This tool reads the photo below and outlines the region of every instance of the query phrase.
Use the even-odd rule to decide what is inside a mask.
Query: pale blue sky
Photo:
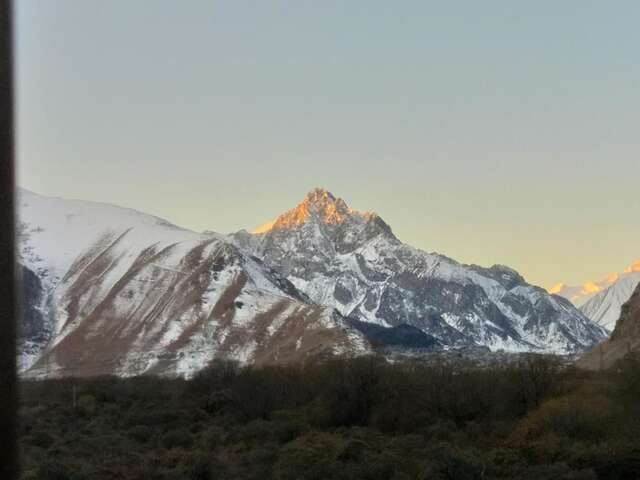
[[[601,277],[639,258],[640,216],[640,1],[336,1],[332,0],[248,1],[17,0],[18,123],[19,184],[40,193],[116,203],[159,215],[186,227],[224,232],[255,227],[296,204],[313,186],[324,186],[358,209],[378,211],[402,240],[429,251],[438,251],[465,262],[511,264],[533,282],[549,286],[557,281],[578,282]]]

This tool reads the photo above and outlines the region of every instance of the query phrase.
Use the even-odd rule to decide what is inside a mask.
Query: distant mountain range
[[[593,282],[587,282],[581,286],[568,286],[564,284],[558,284],[548,291],[566,298],[573,302],[586,316],[609,331],[613,330],[620,315],[622,305],[630,298],[633,291],[640,282],[640,261],[636,261],[621,273],[612,274],[599,281]]]
[[[324,189],[313,189],[300,204],[253,233],[243,231],[228,235],[192,232],[138,211],[97,203],[46,197],[23,190],[19,191],[19,259],[23,281],[19,360],[24,376],[43,377],[68,374],[87,375],[108,373],[126,376],[147,373],[190,376],[216,358],[230,358],[245,363],[291,362],[332,355],[359,355],[370,351],[372,342],[411,348],[447,349],[462,346],[485,346],[494,350],[575,353],[604,340],[608,334],[565,299],[528,284],[516,271],[504,266],[483,267],[461,264],[440,254],[427,253],[402,243],[378,215],[356,211]]]

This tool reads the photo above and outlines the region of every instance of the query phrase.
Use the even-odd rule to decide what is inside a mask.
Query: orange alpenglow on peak
[[[279,216],[276,220],[269,222],[254,230],[252,233],[257,234],[267,233],[273,230],[279,230],[292,229],[305,223],[311,218],[317,218],[323,223],[329,225],[339,225],[354,217],[358,217],[367,220],[377,215],[373,213],[367,212],[359,212],[348,207],[346,203],[341,198],[337,198],[330,192],[323,188],[314,188],[308,193],[303,201],[296,207]]]
[[[275,223],[275,220],[266,223],[257,228],[250,233],[259,234],[269,232],[273,227]]]
[[[563,283],[556,284],[547,291],[550,293],[560,295],[579,305],[585,302],[590,298],[615,284],[626,276],[640,272],[640,260],[633,263],[621,273],[613,273],[598,281],[590,281],[578,286],[569,286]]]
[[[596,293],[602,290],[602,287],[598,285],[594,282],[588,282],[583,285],[583,290],[587,293]]]
[[[561,292],[565,289],[566,285],[563,283],[558,283],[549,289],[548,292],[552,294],[557,294]]]
[[[626,273],[640,272],[640,260],[639,260],[635,262],[625,270],[625,274]]]
[[[621,276],[617,273],[612,273],[614,274],[611,274],[607,277],[606,282],[611,284],[616,282],[620,277]]]
[[[316,202],[323,200],[336,201],[336,197],[332,193],[325,189],[320,187],[316,187],[309,191],[306,196],[305,201]]]

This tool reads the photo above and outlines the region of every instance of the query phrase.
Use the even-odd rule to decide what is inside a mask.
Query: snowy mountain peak
[[[548,290],[550,294],[555,294],[566,298],[579,307],[583,306],[594,297],[605,291],[627,277],[640,272],[640,260],[634,262],[620,273],[612,273],[597,281],[587,281],[581,285],[573,286],[563,283],[559,283]]]
[[[605,338],[607,331],[591,322],[567,301],[550,295],[542,289],[528,284],[518,272],[501,264],[489,268],[473,265],[463,265],[436,253],[430,254],[404,244],[394,236],[389,226],[376,214],[359,212],[350,208],[343,200],[323,189],[313,189],[298,206],[285,213],[253,235],[239,231],[229,237],[237,246],[289,281],[313,303],[331,307],[350,320],[388,327],[410,326],[430,335],[443,345],[483,345],[495,350],[528,351],[567,353],[581,350]]]
[[[327,190],[321,187],[315,187],[307,193],[305,200],[314,203],[329,201],[335,202],[337,200],[335,196]]]
[[[578,286],[568,286],[562,283],[553,287],[549,292],[565,297],[577,306],[588,318],[610,331],[614,328],[619,317],[622,305],[628,300],[631,294],[640,281],[640,261],[635,261],[620,273],[613,273],[599,281],[590,281]]]
[[[600,281],[590,281],[578,286],[570,286],[563,283],[559,283],[548,290],[549,293],[561,296],[566,298],[579,307],[592,298],[592,297],[606,289],[613,284],[617,282],[620,277],[618,274],[612,274]]]
[[[335,196],[326,189],[317,187],[311,190],[297,206],[281,215],[273,221],[267,223],[252,232],[256,234],[266,234],[270,232],[297,229],[306,225],[317,224],[326,227],[333,228],[350,225],[363,225],[370,224],[374,227],[381,227],[383,231],[390,233],[391,231],[387,224],[376,214],[371,212],[361,212],[350,208],[343,199]]]

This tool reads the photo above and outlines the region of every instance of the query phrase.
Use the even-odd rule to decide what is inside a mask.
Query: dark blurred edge
[[[9,480],[17,477],[18,465],[16,442],[16,411],[17,403],[15,337],[16,332],[15,319],[16,308],[15,303],[16,295],[14,250],[15,246],[14,201],[14,150],[13,135],[14,131],[13,116],[12,19],[12,0],[0,0],[0,134],[0,313],[0,439],[0,478]]]

